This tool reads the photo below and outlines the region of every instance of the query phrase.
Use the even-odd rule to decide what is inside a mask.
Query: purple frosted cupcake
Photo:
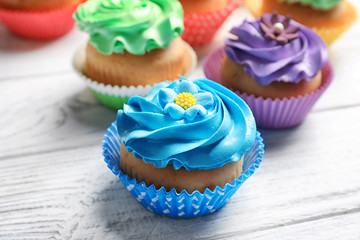
[[[205,70],[206,76],[234,90],[248,103],[253,112],[259,127],[268,128],[278,128],[289,127],[299,124],[305,117],[315,102],[328,85],[332,77],[332,70],[328,60],[328,54],[326,46],[322,39],[310,29],[301,25],[287,17],[280,16],[275,12],[274,14],[266,14],[253,22],[244,21],[242,24],[231,29],[230,36],[226,41],[226,47],[218,50],[211,54],[205,64]]]

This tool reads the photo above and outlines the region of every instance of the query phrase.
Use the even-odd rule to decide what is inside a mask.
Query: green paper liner
[[[90,89],[91,91],[94,95],[101,103],[110,108],[115,110],[122,109],[124,104],[126,104],[128,101],[130,97],[113,96],[106,94],[101,93],[96,91],[92,89]]]

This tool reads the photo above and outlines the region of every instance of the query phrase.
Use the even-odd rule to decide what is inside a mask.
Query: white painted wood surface
[[[46,42],[29,41],[14,37],[0,25],[0,239],[220,239],[360,239],[360,156],[359,151],[360,111],[360,24],[359,22],[330,48],[330,56],[336,72],[335,80],[302,125],[292,129],[277,131],[262,131],[266,146],[266,153],[262,165],[221,210],[209,216],[191,220],[170,219],[152,214],[138,204],[106,166],[101,155],[101,142],[106,129],[115,118],[117,113],[104,107],[96,101],[84,84],[71,69],[71,58],[76,48],[87,40],[87,36],[75,29],[62,39]],[[222,44],[222,34],[234,24],[249,15],[245,9],[238,9],[230,18],[211,44],[198,50],[201,59],[193,77],[203,77],[201,67],[205,54]],[[360,2],[352,1],[360,11]]]

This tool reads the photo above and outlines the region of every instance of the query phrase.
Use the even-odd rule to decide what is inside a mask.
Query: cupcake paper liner
[[[102,103],[106,106],[112,109],[116,110],[121,109],[131,96],[140,96],[144,97],[150,92],[154,85],[150,85],[148,84],[144,86],[143,85],[133,86],[113,86],[109,84],[106,85],[89,78],[85,74],[85,59],[86,45],[81,45],[77,50],[74,55],[73,60],[73,66],[76,72],[85,82],[96,98]],[[189,74],[195,67],[197,63],[197,58],[195,53],[189,45],[186,45],[190,55],[191,61],[185,71],[185,76]]]
[[[247,179],[254,173],[255,169],[259,167],[264,153],[264,144],[259,132],[257,132],[255,144],[252,147],[244,156],[243,172],[240,177],[236,179],[231,183],[226,184],[223,188],[216,187],[214,191],[207,189],[202,193],[196,191],[189,195],[184,189],[181,193],[177,193],[174,188],[168,192],[164,188],[156,189],[154,185],[148,186],[143,182],[138,183],[136,179],[131,179],[128,175],[123,173],[120,168],[120,140],[115,121],[109,128],[105,136],[103,147],[103,155],[109,169],[120,179],[136,200],[148,210],[157,214],[175,218],[192,218],[206,215],[212,213],[221,208],[243,183]]]
[[[72,15],[75,11],[80,3],[79,4],[66,8],[49,11],[20,11],[3,9],[0,5],[0,19],[7,28],[14,34],[21,37],[32,39],[41,39],[41,40],[58,38],[66,34],[72,29],[74,25],[74,21]]]
[[[348,1],[344,1],[345,7],[348,8],[348,13],[347,15],[342,17],[346,18],[346,23],[341,25],[339,23],[338,26],[327,26],[321,27],[307,26],[309,27],[319,35],[325,42],[329,47],[335,40],[336,40],[352,26],[357,20],[358,16],[356,8]],[[254,16],[256,18],[260,17],[265,12],[262,12],[260,7],[262,3],[263,0],[252,0],[246,2],[246,5],[250,11]]]
[[[202,45],[211,42],[212,39],[217,31],[225,21],[231,13],[234,10],[242,4],[243,0],[229,0],[227,7],[225,9],[213,12],[205,13],[192,13],[184,15],[184,23],[185,29],[181,37],[192,46]]]
[[[119,86],[104,85],[103,83],[99,83],[88,78],[84,75],[80,74],[80,77],[84,80],[91,91],[98,100],[106,106],[112,109],[117,110],[122,108],[124,104],[126,104],[128,100],[131,96],[140,96],[144,97],[150,92],[154,85],[147,85],[129,86],[131,87],[123,86],[119,87]]]
[[[319,89],[309,94],[301,95],[297,97],[286,98],[280,99],[278,98],[274,100],[270,98],[257,97],[236,91],[234,92],[238,95],[248,104],[252,111],[258,127],[261,128],[276,129],[292,127],[301,123],[313,106],[330,84],[333,78],[333,69],[329,61],[321,70],[322,72],[322,83]],[[225,51],[224,47],[222,47],[209,54],[205,61],[204,66],[204,70],[206,77],[221,84],[223,81],[221,74],[221,68],[223,59],[225,55]]]

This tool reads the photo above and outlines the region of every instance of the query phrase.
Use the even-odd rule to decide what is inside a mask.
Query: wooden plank
[[[79,214],[73,207],[72,202],[80,203],[81,197],[84,193],[83,189],[87,187],[94,180],[91,176],[100,165],[104,167],[98,147],[94,148],[89,147],[79,150],[73,150],[62,153],[54,153],[11,159],[1,160],[0,177],[0,239],[47,239],[51,238],[64,239],[61,235],[62,227],[69,220],[73,214]]]
[[[47,75],[51,74],[55,75],[60,73],[72,71],[71,61],[73,54],[78,46],[86,42],[88,38],[87,34],[81,32],[75,28],[68,34],[61,38],[50,41],[40,41],[24,39],[15,36],[6,30],[4,26],[0,25],[0,80],[11,78],[11,79],[23,77],[27,78],[31,76]]]
[[[281,226],[279,228],[262,231],[249,234],[241,237],[241,239],[247,239],[251,240],[256,239],[324,239],[360,239],[360,225],[359,221],[360,217],[360,212],[352,213],[344,211],[342,214],[327,218],[318,220],[312,220],[304,222],[298,224]],[[221,236],[224,238],[215,238],[218,239],[235,239],[238,237],[233,235],[227,236]]]
[[[157,216],[141,207],[106,166],[102,159],[100,145],[1,160],[0,177],[0,237],[16,239],[28,237],[38,238],[45,237],[84,239],[151,238],[155,239],[182,238],[222,238],[245,236],[263,236],[262,232],[269,231],[274,234],[281,228],[298,225],[311,221],[328,221],[335,217],[340,219],[347,211],[349,215],[359,213],[360,185],[358,174],[360,167],[358,160],[359,155],[356,151],[357,137],[354,133],[358,132],[360,127],[357,121],[360,111],[360,107],[312,114],[304,124],[294,129],[282,131],[267,131],[263,134],[267,147],[264,161],[253,177],[249,179],[224,208],[214,214],[202,218],[190,220],[178,220]],[[343,120],[346,115],[347,124],[338,124]],[[328,224],[329,228],[336,227],[330,220]],[[355,231],[350,225],[349,231]]]
[[[98,103],[91,93],[86,87],[84,82],[79,79],[75,73],[70,73],[49,77],[45,76],[27,79],[9,80],[0,82],[0,100],[2,104],[0,110],[0,128],[2,133],[0,137],[0,142],[2,151],[0,151],[0,159],[13,156],[18,156],[24,154],[32,154],[40,152],[47,152],[90,145],[100,145],[107,128],[116,118],[116,111],[109,110]]]

